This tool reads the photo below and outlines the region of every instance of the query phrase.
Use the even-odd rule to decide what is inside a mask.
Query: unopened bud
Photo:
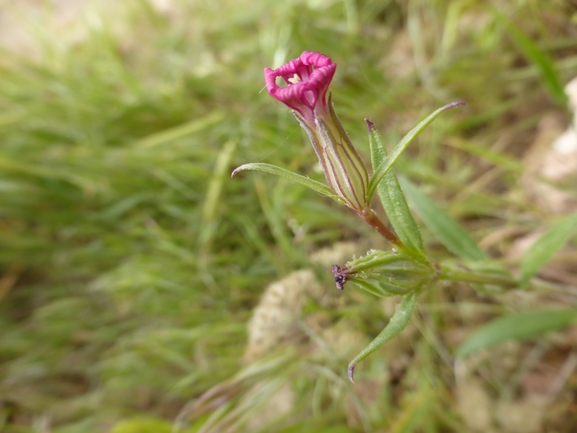
[[[401,253],[394,254],[390,252],[378,251],[371,251],[367,255],[349,262],[342,268],[337,267],[342,275],[346,275],[346,281],[353,282],[363,289],[377,296],[382,297],[406,294],[426,284],[435,278],[435,270],[425,264],[411,260],[411,258]]]

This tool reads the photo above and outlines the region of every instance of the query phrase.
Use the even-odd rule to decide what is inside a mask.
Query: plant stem
[[[498,285],[504,288],[514,288],[519,287],[519,282],[512,277],[507,275],[481,272],[462,268],[444,265],[441,265],[440,278],[444,280],[466,282],[480,284],[491,284]]]
[[[367,223],[372,227],[382,236],[388,241],[395,246],[401,249],[405,249],[405,246],[395,234],[387,228],[383,222],[379,219],[372,209],[365,215],[361,215]]]

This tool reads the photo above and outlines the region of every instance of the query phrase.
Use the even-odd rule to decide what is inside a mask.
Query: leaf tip
[[[347,369],[348,377],[351,382],[351,383],[355,384],[354,377],[353,379],[354,373],[354,371],[356,366],[356,362],[354,361],[352,362],[351,362]]]
[[[231,178],[234,178],[241,170],[242,172],[242,167],[237,167],[231,174]]]
[[[446,110],[459,106],[464,106],[467,104],[463,101],[456,101],[448,104],[444,107],[442,107]]]
[[[367,125],[368,131],[370,135],[373,131],[376,131],[376,128],[373,122],[370,120],[366,118],[364,119]]]

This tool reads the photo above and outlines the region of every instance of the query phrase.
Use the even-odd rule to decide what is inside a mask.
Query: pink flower
[[[290,61],[276,70],[265,68],[264,72],[267,90],[271,96],[289,107],[307,134],[320,163],[328,185],[343,204],[362,215],[370,211],[367,194],[368,174],[365,167],[338,118],[332,104],[330,93],[327,99],[327,91],[336,69],[336,65],[330,58],[319,53],[305,51],[299,58]],[[279,77],[285,80],[286,87],[280,87],[275,80]]]
[[[271,96],[299,113],[307,123],[314,123],[315,111],[323,118],[328,113],[326,97],[327,91],[335,72],[337,65],[328,57],[320,53],[304,51],[298,59],[292,60],[275,70],[268,68],[264,69],[265,80],[267,89]],[[285,80],[286,87],[280,87],[275,80],[279,77]]]

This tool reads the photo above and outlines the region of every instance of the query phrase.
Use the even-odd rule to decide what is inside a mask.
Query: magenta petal
[[[307,122],[314,120],[314,111],[319,108],[322,112],[326,112],[326,93],[336,70],[336,64],[332,62],[330,58],[320,53],[304,51],[299,58],[290,61],[275,70],[268,68],[264,69],[266,88],[270,95],[294,110],[298,111]],[[275,82],[278,77],[284,78],[286,87],[281,87]],[[320,107],[317,106],[320,100]]]
[[[318,52],[314,52],[304,51],[301,55],[299,59],[303,64],[308,65],[313,65],[318,68],[319,67],[328,66],[326,65],[334,64],[330,58]]]
[[[264,68],[265,83],[267,90],[271,96],[276,97],[272,94],[277,90],[275,89],[279,88],[277,84],[276,83],[276,78],[277,76],[276,71],[269,68]]]

